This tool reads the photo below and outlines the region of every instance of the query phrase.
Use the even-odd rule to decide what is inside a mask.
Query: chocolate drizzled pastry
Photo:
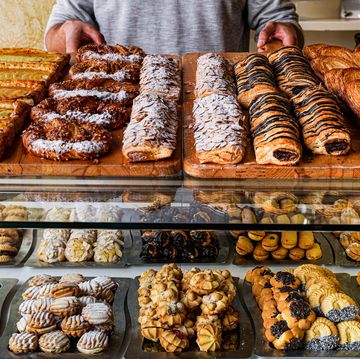
[[[303,90],[291,99],[294,106],[296,115],[301,126],[305,145],[315,154],[321,154],[338,156],[346,154],[350,150],[351,144],[351,140],[349,130],[346,126],[345,119],[334,97],[326,90],[319,88],[311,88]]]
[[[238,100],[241,106],[248,109],[251,102],[255,100],[260,95],[268,93],[274,93],[278,92],[274,75],[267,57],[261,54],[251,54],[242,61],[238,62],[235,66],[235,73],[237,85],[238,96]]]
[[[297,94],[306,88],[312,87],[316,87],[320,85],[320,81],[316,76],[311,67],[307,59],[303,56],[302,52],[298,47],[288,46],[289,47],[284,47],[276,51],[269,55],[269,61],[274,71],[277,83],[280,89],[287,94],[290,98]]]
[[[272,335],[276,338],[280,338],[283,333],[289,330],[289,328],[286,321],[285,320],[281,320],[272,325],[270,328],[271,335]]]
[[[270,93],[258,96],[250,105],[249,111],[251,127],[251,132],[254,143],[255,154],[257,163],[261,164],[294,165],[300,160],[302,151],[300,140],[300,136],[299,127],[297,123],[290,113],[290,104],[286,96],[280,93]]]
[[[292,285],[296,282],[296,278],[292,273],[283,271],[280,271],[276,273],[275,277],[277,282],[281,283],[286,286],[287,285]]]

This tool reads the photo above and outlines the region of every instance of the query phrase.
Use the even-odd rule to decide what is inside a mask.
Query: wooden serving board
[[[20,135],[6,153],[0,163],[0,175],[37,175],[76,176],[127,177],[167,177],[179,175],[181,171],[182,151],[182,131],[181,110],[179,104],[178,116],[179,126],[178,124],[177,144],[176,149],[171,158],[158,161],[130,162],[122,155],[122,142],[124,129],[119,129],[112,132],[113,140],[111,152],[96,161],[83,161],[79,160],[63,161],[53,161],[44,159],[28,154],[22,144]],[[176,56],[170,56],[179,60],[180,68],[181,68],[181,58]]]
[[[197,60],[201,53],[189,53],[184,56],[182,61],[183,73],[183,110],[184,132],[184,170],[187,175],[198,178],[225,178],[229,179],[244,178],[349,178],[360,178],[360,131],[356,124],[349,121],[349,126],[351,129],[352,148],[348,155],[338,157],[321,155],[313,155],[305,151],[301,161],[297,166],[260,165],[256,163],[254,149],[251,141],[248,143],[245,156],[242,162],[236,165],[222,165],[210,163],[205,164],[201,164],[196,155],[192,125],[193,123],[192,112],[196,74]],[[234,63],[246,57],[249,53],[222,53],[227,59]]]

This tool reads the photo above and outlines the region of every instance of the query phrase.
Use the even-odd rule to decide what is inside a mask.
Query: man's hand
[[[104,37],[96,28],[89,24],[78,20],[68,20],[62,24],[56,25],[50,29],[46,37],[46,43],[48,51],[56,51],[70,53],[74,53],[83,45],[90,43],[101,44],[105,43]]]
[[[257,46],[259,52],[263,52],[268,50],[270,48],[271,50],[271,43],[275,43],[276,47],[296,45],[299,45],[298,33],[294,25],[290,23],[270,22],[260,31]]]

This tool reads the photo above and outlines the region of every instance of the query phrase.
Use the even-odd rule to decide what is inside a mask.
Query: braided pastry
[[[332,155],[336,156],[346,154],[350,149],[351,143],[350,134],[345,122],[343,115],[333,96],[328,92],[320,88],[310,88],[302,91],[292,98],[292,102],[294,106],[296,115],[302,128],[303,137],[306,145],[314,154],[319,154]]]
[[[60,119],[56,119],[50,122],[44,121],[39,121],[31,124],[24,132],[22,136],[23,145],[31,154],[40,157],[53,160],[65,160],[76,159],[89,160],[103,156],[110,150],[112,140],[109,132],[96,125],[87,123],[82,123],[76,120],[70,122]]]
[[[259,96],[263,94],[273,93],[277,93],[276,84],[273,72],[267,57],[261,54],[251,54],[235,65],[235,72],[237,84],[238,96],[237,98],[241,106],[248,109],[251,103]]]

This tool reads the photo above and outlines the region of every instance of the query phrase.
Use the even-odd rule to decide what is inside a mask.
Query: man
[[[49,20],[46,32],[46,45],[48,50],[64,52],[74,52],[82,45],[88,43],[100,44],[105,42],[109,44],[120,43],[126,45],[135,45],[141,47],[148,53],[166,53],[182,55],[186,52],[239,51],[248,51],[249,43],[249,29],[256,30],[258,40],[257,44],[259,51],[264,50],[265,46],[275,40],[281,41],[284,45],[302,45],[303,38],[294,6],[289,0],[57,0]]]

